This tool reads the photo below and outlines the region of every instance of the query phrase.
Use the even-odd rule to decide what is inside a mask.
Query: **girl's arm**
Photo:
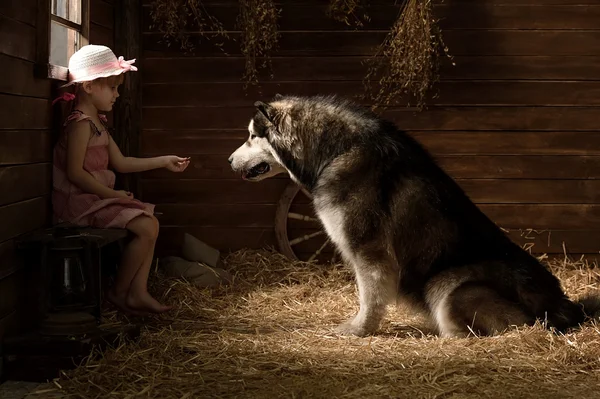
[[[189,158],[181,158],[173,156],[163,156],[147,158],[127,157],[124,156],[110,135],[109,152],[110,163],[115,170],[120,173],[130,173],[141,172],[161,168],[167,168],[174,171],[183,171],[189,162]]]
[[[90,173],[83,169],[84,159],[87,151],[87,147],[91,132],[91,127],[87,121],[82,121],[73,124],[68,133],[67,150],[67,176],[70,181],[79,187],[82,191],[97,195],[102,199],[126,196],[123,192],[118,192],[98,182]]]

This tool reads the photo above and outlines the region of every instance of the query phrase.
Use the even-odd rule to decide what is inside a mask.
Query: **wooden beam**
[[[139,156],[139,142],[141,126],[141,80],[139,72],[129,72],[125,76],[120,95],[114,111],[115,128],[114,137],[122,152],[127,156]],[[115,52],[117,56],[122,56],[127,60],[137,58],[136,66],[142,67],[138,65],[141,57],[141,44],[140,21],[141,5],[139,0],[124,0],[115,4],[115,28],[114,32],[115,42]],[[137,199],[141,196],[137,176],[120,176],[124,188],[134,193]]]

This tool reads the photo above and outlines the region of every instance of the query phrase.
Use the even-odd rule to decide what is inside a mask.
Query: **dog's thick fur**
[[[497,334],[512,325],[532,325],[537,318],[560,331],[576,326],[594,315],[600,304],[595,296],[575,303],[566,297],[557,278],[535,258],[513,242],[490,220],[477,207],[451,177],[446,174],[420,144],[393,124],[350,102],[334,97],[299,97],[278,95],[271,103],[256,102],[257,110],[249,125],[249,138],[229,159],[234,171],[242,172],[244,178],[257,181],[281,172],[287,172],[293,180],[311,193],[315,210],[327,233],[345,260],[354,270],[359,291],[360,309],[356,316],[338,327],[338,332],[362,336],[373,333],[378,329],[388,304],[398,299],[431,315],[442,337],[467,336],[471,331],[483,335]]]

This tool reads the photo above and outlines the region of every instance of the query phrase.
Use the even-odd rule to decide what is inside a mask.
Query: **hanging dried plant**
[[[198,32],[203,37],[209,39],[220,36],[224,37],[228,37],[227,33],[220,21],[209,13],[201,0],[154,0],[151,4],[151,9],[150,14],[152,22],[151,28],[155,28],[164,35],[163,36],[169,47],[174,42],[179,44],[184,52],[190,52],[194,50],[194,45],[190,38],[190,31]],[[189,26],[191,21],[194,26]]]
[[[405,0],[403,7],[397,20],[383,42],[378,47],[374,56],[367,60],[368,70],[363,82],[367,93],[365,97],[370,98],[374,103],[373,108],[384,108],[397,102],[403,95],[407,95],[415,100],[417,107],[422,108],[429,91],[438,79],[440,48],[448,57],[448,50],[444,43],[436,20],[434,19],[431,0]],[[377,81],[377,89],[375,94],[371,86],[373,81]]]
[[[254,84],[258,82],[259,69],[268,70],[271,74],[271,60],[270,56],[271,52],[277,49],[280,36],[278,29],[278,20],[280,12],[275,5],[274,0],[240,0],[240,11],[237,21],[238,27],[241,31],[241,52],[245,58],[245,71],[242,78],[245,82],[245,88],[250,84]]]
[[[327,15],[331,18],[340,22],[342,22],[349,26],[353,26],[357,28],[363,27],[365,22],[371,21],[364,9],[364,0],[331,0],[327,9]]]

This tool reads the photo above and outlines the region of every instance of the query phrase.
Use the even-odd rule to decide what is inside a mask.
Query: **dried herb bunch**
[[[219,36],[228,37],[227,33],[223,27],[222,23],[208,12],[203,4],[202,0],[154,0],[151,5],[151,9],[150,14],[152,22],[151,28],[156,28],[162,33],[164,38],[169,46],[174,42],[180,44],[181,48],[184,52],[189,52],[194,50],[194,45],[190,38],[190,32],[193,30],[208,39],[214,38]]]
[[[331,18],[337,21],[342,22],[349,26],[354,26],[357,28],[363,27],[365,22],[369,22],[369,17],[364,10],[364,0],[331,0],[327,9],[327,15]]]
[[[241,29],[241,41],[240,45],[241,51],[245,58],[245,71],[242,78],[245,82],[245,88],[249,84],[254,84],[258,82],[259,69],[263,69],[271,71],[271,61],[270,56],[271,52],[277,49],[280,36],[278,29],[278,20],[280,12],[276,6],[274,0],[240,0],[240,11],[237,20],[238,29]]]
[[[440,48],[448,55],[448,50],[442,39],[441,32],[433,15],[433,8],[431,0],[405,0],[399,17],[384,40],[378,47],[374,56],[367,60],[368,70],[363,82],[366,90],[365,96],[374,102],[373,108],[384,108],[393,104],[406,94],[415,101],[418,108],[422,108],[429,91],[438,79]],[[375,93],[371,87],[373,81],[377,81],[377,89]]]

